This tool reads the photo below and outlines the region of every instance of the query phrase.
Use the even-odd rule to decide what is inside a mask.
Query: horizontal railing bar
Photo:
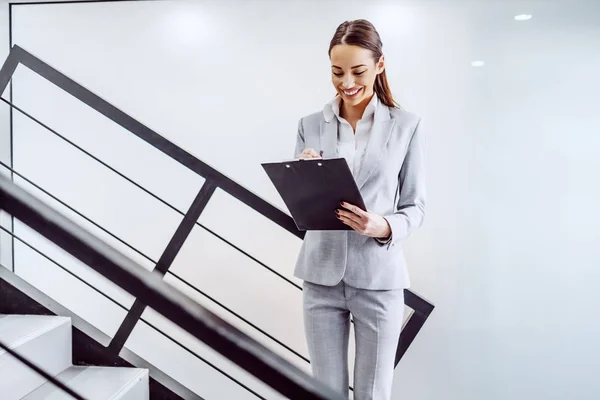
[[[49,256],[39,250],[22,238],[5,228],[0,225],[0,230],[3,231],[35,252],[46,259],[66,272],[90,288],[99,294],[111,301],[115,304],[123,309],[123,310],[128,311],[128,308],[124,305],[112,298],[95,287],[53,259]]]
[[[156,265],[156,261],[128,243],[89,218],[52,194],[22,174],[0,161],[0,165],[11,171],[15,175],[46,195],[80,217],[116,240],[147,260]]]
[[[164,205],[177,212],[183,215],[184,213],[169,203],[147,189],[108,164],[81,147],[34,117],[33,116],[17,106],[0,97],[0,101],[4,102],[44,128],[70,145],[106,168],[128,182],[152,197]]]
[[[184,284],[223,309],[240,320],[256,330],[273,341],[286,349],[298,357],[305,361],[310,363],[309,359],[304,356],[295,350],[267,332],[251,322],[239,314],[229,308],[215,299],[211,296],[205,293],[185,279],[181,277],[177,274],[171,271],[168,271],[167,274],[171,275]]]
[[[244,203],[298,237],[303,238],[304,232],[299,231],[292,218],[284,212],[207,164],[203,162],[156,132],[138,121],[33,55],[15,44],[11,51],[18,61],[44,78],[130,132],[184,166],[207,179],[216,181],[221,189]]]
[[[300,286],[291,280],[275,270],[256,258],[232,243],[209,228],[199,223],[196,223],[205,230],[235,249],[261,266],[285,281],[298,289],[302,290],[301,286]]]

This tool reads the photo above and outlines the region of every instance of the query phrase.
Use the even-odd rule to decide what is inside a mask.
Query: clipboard
[[[267,163],[261,164],[290,212],[299,230],[322,230],[326,231],[337,230],[351,230],[353,229],[336,218],[335,210],[341,208],[342,201],[355,205],[366,211],[366,206],[345,158],[334,158],[332,159],[301,159],[287,162]]]

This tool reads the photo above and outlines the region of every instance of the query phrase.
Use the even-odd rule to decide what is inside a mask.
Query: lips
[[[348,89],[350,90],[346,89],[341,90],[341,92],[344,96],[348,98],[352,98],[358,95],[363,89],[361,86],[360,88]]]

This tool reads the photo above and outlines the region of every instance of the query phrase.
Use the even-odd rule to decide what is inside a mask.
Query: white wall
[[[380,1],[367,4],[361,1],[229,1],[153,1],[19,6],[13,7],[13,41],[275,205],[284,207],[259,164],[292,156],[297,119],[320,108],[331,97],[326,50],[335,27],[344,20],[364,17],[373,21],[382,33],[392,88],[403,105],[422,116],[427,126],[428,198],[426,225],[406,245],[414,289],[438,306],[396,371],[394,399],[597,399],[600,387],[593,375],[600,366],[600,322],[594,319],[600,281],[598,239],[600,189],[597,177],[600,116],[596,111],[600,86],[600,4],[594,1]],[[156,260],[182,217],[84,157],[26,118],[15,115],[15,167]],[[20,66],[14,79],[15,103],[183,211],[204,182]],[[305,355],[299,293],[197,226],[171,269]],[[291,279],[300,241],[219,191],[199,221]],[[125,314],[22,247],[17,248],[17,271],[108,333],[112,335]],[[235,385],[223,385],[221,379],[142,324],[126,345],[207,398],[246,398]],[[47,250],[87,279],[100,280],[60,252]],[[132,298],[104,282],[102,287],[128,307]],[[223,361],[183,335],[180,339],[221,365]],[[147,321],[174,332],[161,318],[147,311]],[[289,352],[266,340],[276,351],[302,366]],[[233,372],[258,390],[270,393],[240,372]],[[532,21],[516,22],[514,14],[533,13]],[[17,232],[38,243],[39,239],[19,225]],[[484,59],[486,66],[473,69],[470,61]],[[227,317],[258,339],[262,336]],[[149,269],[152,264],[132,254]]]

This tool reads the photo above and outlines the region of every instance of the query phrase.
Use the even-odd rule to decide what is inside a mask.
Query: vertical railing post
[[[18,57],[15,52],[10,51],[9,55],[3,64],[0,70],[0,94],[5,92],[10,82],[9,95],[10,101],[12,104],[12,83],[11,78],[19,63]],[[10,259],[10,266],[13,272],[15,272],[14,258],[14,239],[10,236],[10,243],[5,243],[4,235],[0,233],[0,261],[3,262]],[[12,120],[13,112],[12,107],[9,110],[9,118],[7,130],[1,130],[8,133],[6,144],[4,138],[2,138],[2,147],[8,149],[8,157],[7,164],[13,167],[13,128]],[[14,219],[12,215],[8,217],[10,231],[14,233]],[[11,180],[14,180],[12,172],[8,172]],[[4,222],[0,219],[0,223]]]
[[[186,213],[177,229],[162,254],[153,271],[162,276],[166,274],[188,237],[205,207],[218,186],[212,180],[206,180],[199,192]],[[133,305],[124,319],[108,347],[113,354],[119,354],[136,325],[140,319],[147,305],[136,299]]]

